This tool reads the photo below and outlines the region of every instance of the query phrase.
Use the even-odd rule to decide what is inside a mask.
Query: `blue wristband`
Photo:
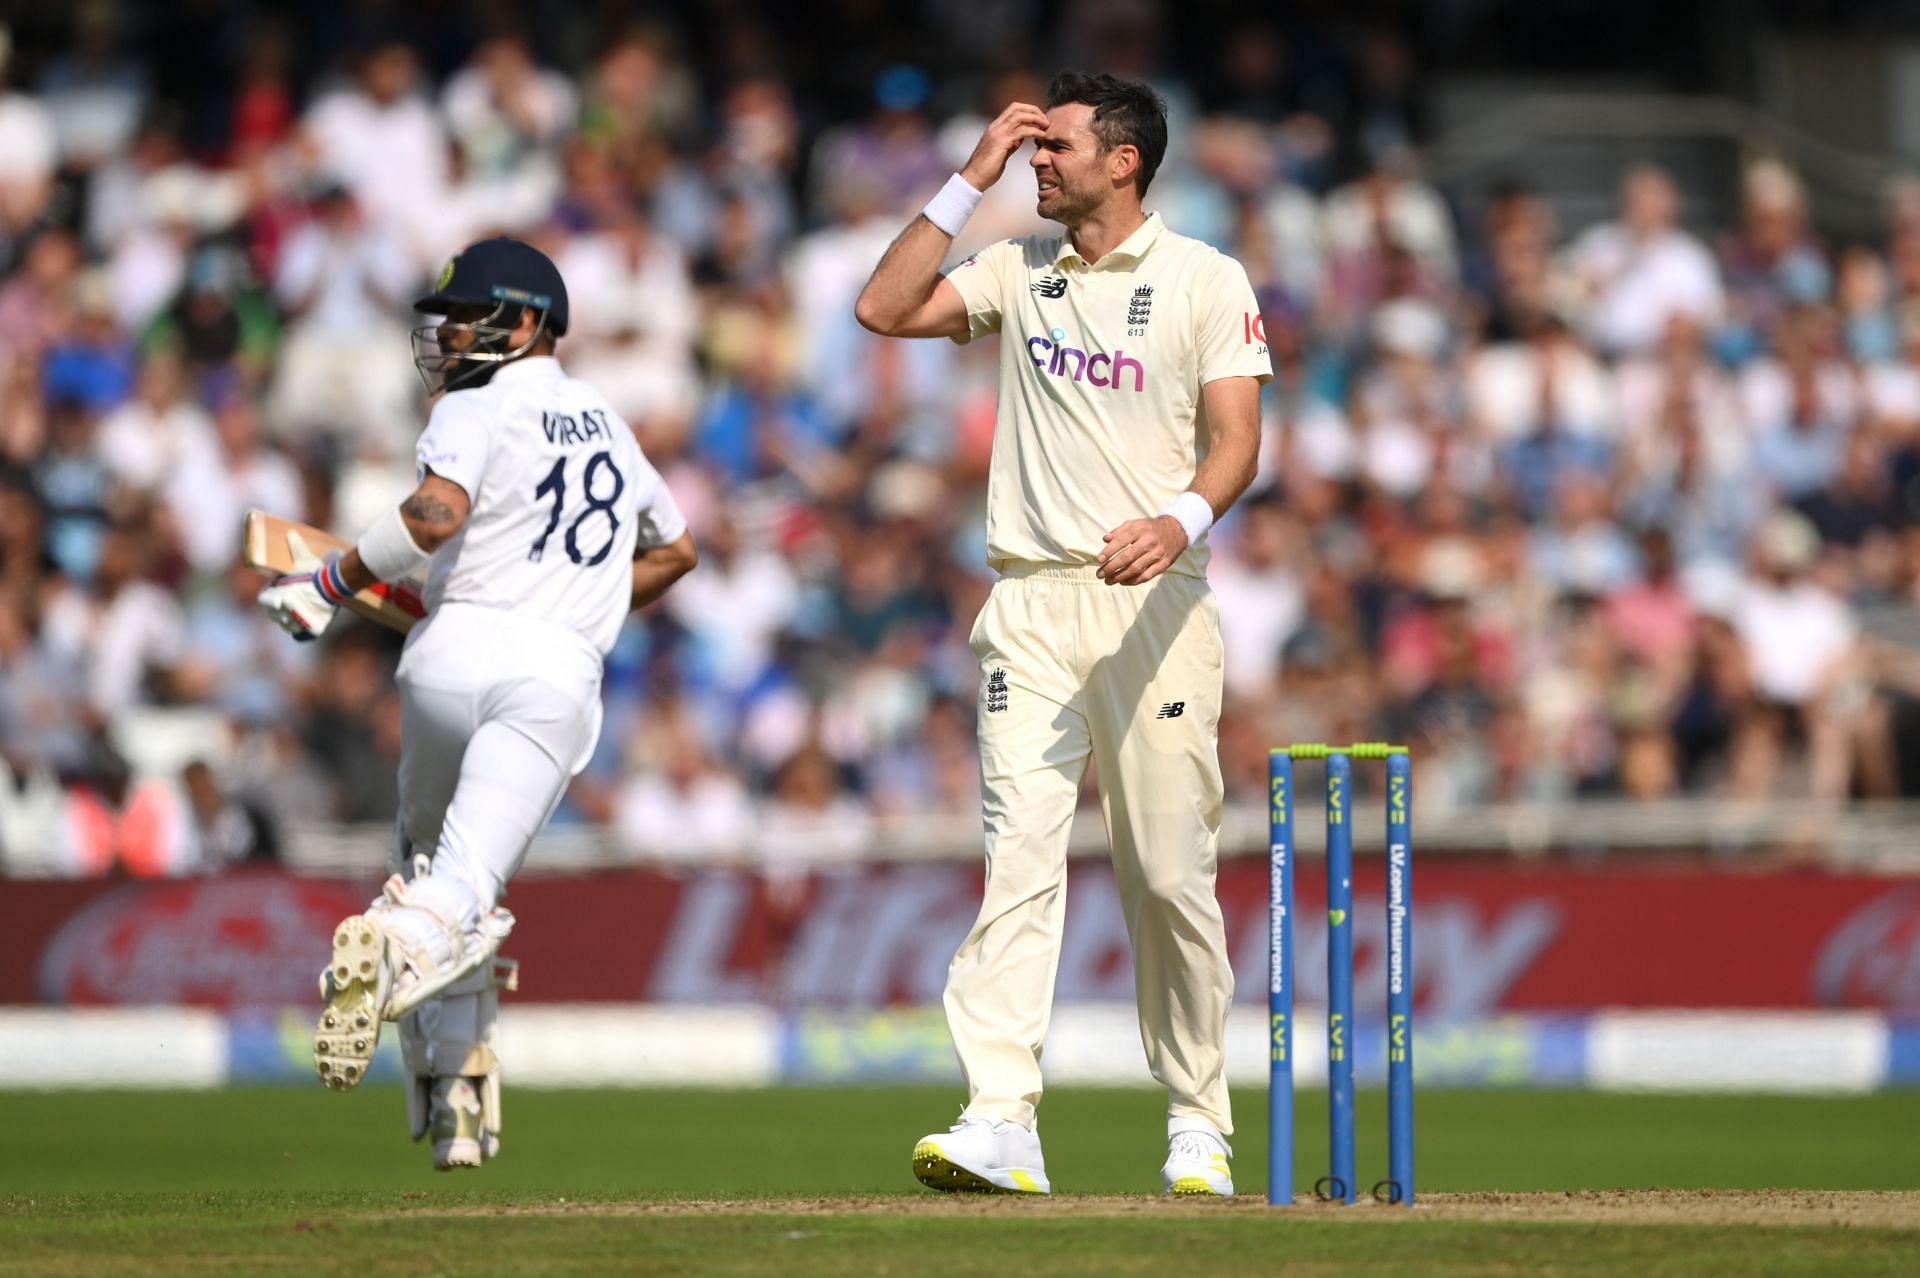
[[[315,587],[325,600],[337,607],[343,604],[355,593],[348,588],[341,569],[341,557],[336,555],[328,559],[314,575]]]

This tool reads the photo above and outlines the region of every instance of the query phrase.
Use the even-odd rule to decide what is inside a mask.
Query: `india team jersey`
[[[446,393],[434,407],[416,451],[418,465],[462,486],[473,503],[463,530],[433,555],[424,600],[430,613],[445,603],[471,603],[564,627],[582,636],[604,656],[611,649],[630,606],[634,551],[673,542],[687,526],[659,474],[647,461],[627,425],[591,386],[566,376],[555,358],[518,359],[501,367],[485,386]]]
[[[990,469],[987,525],[989,560],[997,569],[1012,560],[1091,565],[1103,550],[1103,535],[1126,520],[1154,514],[1189,485],[1210,444],[1200,387],[1230,375],[1271,378],[1271,363],[1258,307],[1243,267],[1204,243],[1166,230],[1158,214],[1150,214],[1143,225],[1096,263],[1084,262],[1065,235],[997,242],[948,274],[966,303],[970,331],[957,343],[995,332],[1001,335],[998,415]],[[1204,577],[1208,551],[1204,541],[1189,548],[1169,570]]]

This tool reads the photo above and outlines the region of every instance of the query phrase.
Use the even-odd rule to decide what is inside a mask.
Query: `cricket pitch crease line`
[[[640,1201],[547,1201],[449,1206],[429,1204],[351,1213],[353,1219],[471,1218],[475,1217],[832,1216],[1107,1218],[1169,1216],[1185,1218],[1223,1211],[1237,1215],[1271,1215],[1274,1220],[1455,1220],[1489,1222],[1641,1225],[1877,1228],[1920,1231],[1920,1191],[1676,1190],[1624,1190],[1517,1193],[1424,1194],[1412,1207],[1389,1206],[1364,1200],[1353,1206],[1324,1203],[1302,1194],[1290,1209],[1267,1208],[1263,1195],[1242,1194],[1228,1200],[1171,1200],[1155,1195],[1056,1195],[1051,1197],[901,1194],[850,1198],[666,1199]]]

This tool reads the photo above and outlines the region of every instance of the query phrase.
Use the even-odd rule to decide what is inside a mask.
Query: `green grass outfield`
[[[441,1273],[996,1274],[1552,1274],[1915,1274],[1920,1261],[1920,1092],[1831,1098],[1627,1096],[1561,1092],[1432,1092],[1419,1097],[1420,1190],[1433,1207],[1268,1210],[1256,1203],[1177,1205],[1157,1200],[1162,1098],[1147,1091],[1062,1090],[1047,1099],[1041,1128],[1058,1197],[1050,1204],[1007,1199],[953,1201],[920,1189],[907,1172],[913,1139],[949,1120],[958,1098],[948,1090],[886,1088],[697,1092],[508,1092],[505,1156],[478,1174],[438,1175],[404,1135],[400,1094],[389,1086],[338,1097],[314,1088],[198,1093],[0,1093],[0,1274]],[[1773,1207],[1765,1196],[1566,1196],[1565,1190],[1909,1190],[1905,1195]],[[1264,1193],[1264,1114],[1257,1093],[1244,1095],[1235,1171],[1242,1195]],[[1324,1163],[1324,1093],[1301,1095],[1298,1186],[1305,1191]],[[1384,1165],[1384,1097],[1361,1095],[1361,1180],[1376,1179]],[[1494,1193],[1540,1193],[1539,1199],[1461,1198]]]

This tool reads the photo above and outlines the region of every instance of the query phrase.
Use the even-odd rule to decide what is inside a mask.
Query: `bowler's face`
[[[1068,103],[1048,110],[1049,126],[1047,133],[1035,141],[1035,152],[1031,162],[1038,184],[1036,211],[1043,217],[1066,223],[1098,206],[1105,199],[1110,188],[1106,173],[1106,154],[1091,129],[1093,107],[1079,103]]]

